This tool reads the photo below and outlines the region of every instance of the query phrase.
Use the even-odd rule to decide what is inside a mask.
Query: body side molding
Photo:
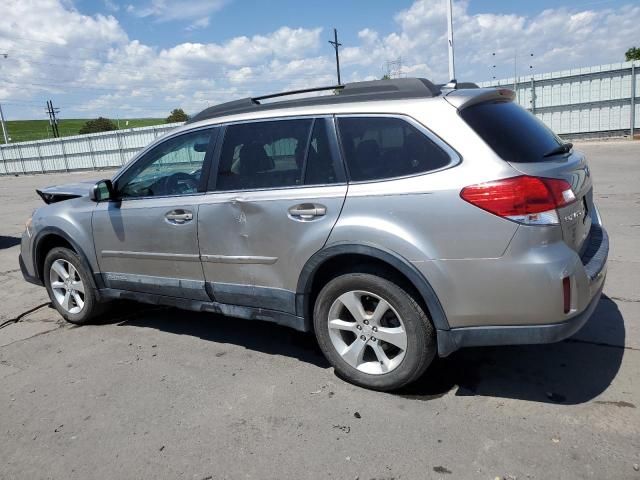
[[[155,305],[165,305],[198,312],[208,312],[221,314],[227,316],[252,320],[268,321],[304,332],[306,331],[304,319],[292,314],[256,307],[232,305],[213,301],[205,301],[147,293],[142,293],[116,289],[107,288],[101,290],[101,294],[104,299],[127,299]]]
[[[194,262],[199,262],[200,258],[198,254],[185,254],[171,253],[149,252],[123,251],[109,250],[101,250],[101,258],[127,258],[149,260],[176,260]]]
[[[261,308],[282,312],[293,315],[296,315],[295,299],[296,297],[295,292],[284,289],[260,286],[240,284],[235,284],[216,282],[207,282],[207,285],[212,293],[214,300],[225,304]]]
[[[278,259],[277,257],[259,256],[237,256],[223,255],[205,254],[201,254],[201,258],[203,262],[213,263],[236,264],[263,264],[268,265],[275,264]]]

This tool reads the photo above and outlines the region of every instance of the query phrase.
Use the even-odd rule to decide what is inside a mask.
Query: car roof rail
[[[270,109],[322,105],[380,100],[435,97],[441,94],[440,88],[425,78],[398,78],[347,83],[343,85],[338,85],[295,90],[278,93],[240,99],[210,107],[191,117],[186,123],[190,123],[222,116]],[[335,95],[314,96],[275,102],[261,103],[261,101],[270,99],[329,90],[333,90]]]

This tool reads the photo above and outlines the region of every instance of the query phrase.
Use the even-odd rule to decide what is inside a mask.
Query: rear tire
[[[425,312],[409,293],[395,283],[379,276],[366,273],[347,273],[332,279],[321,289],[314,306],[314,324],[316,337],[321,349],[339,376],[356,385],[376,390],[387,391],[398,389],[417,379],[431,363],[436,353],[435,330]]]
[[[90,274],[84,266],[79,256],[71,250],[63,247],[55,247],[45,257],[43,277],[46,288],[52,303],[61,316],[70,323],[79,324],[84,324],[96,318],[103,310],[103,305],[99,303],[96,293],[92,285]]]

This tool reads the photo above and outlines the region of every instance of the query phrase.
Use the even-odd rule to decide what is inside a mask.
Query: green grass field
[[[6,121],[8,133],[12,143],[26,141],[54,138],[48,120],[24,120],[22,121]],[[58,124],[58,128],[61,136],[67,136],[78,135],[80,129],[88,119],[61,119]],[[120,129],[124,129],[147,126],[156,125],[165,123],[164,119],[150,118],[141,118],[137,119],[120,119],[119,122]],[[0,131],[0,144],[4,144],[4,139]],[[118,121],[113,120],[117,125]]]

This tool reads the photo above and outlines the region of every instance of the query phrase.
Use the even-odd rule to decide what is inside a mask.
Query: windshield
[[[551,161],[557,159],[556,155],[548,155],[563,144],[562,140],[556,135],[537,117],[513,102],[498,101],[482,103],[465,108],[459,114],[487,144],[505,161],[517,163],[527,163]],[[560,149],[558,155],[568,152]]]

